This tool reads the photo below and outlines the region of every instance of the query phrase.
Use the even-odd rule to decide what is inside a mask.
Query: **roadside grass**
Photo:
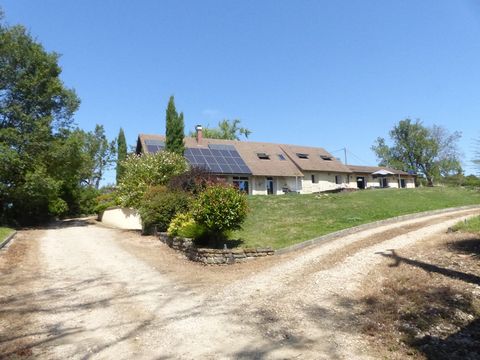
[[[249,196],[250,212],[244,224],[243,229],[232,234],[232,238],[243,240],[242,247],[270,247],[278,249],[333,232],[362,224],[407,214],[465,205],[480,204],[480,192],[461,188],[438,188],[398,189],[380,189],[334,194],[288,195],[280,196]]]
[[[5,227],[0,227],[0,244],[3,243],[3,242],[7,237],[9,235],[13,232],[13,229]]]
[[[480,233],[480,216],[479,216],[468,219],[464,222],[461,222],[455,225],[453,228],[455,231],[459,231],[475,233]]]

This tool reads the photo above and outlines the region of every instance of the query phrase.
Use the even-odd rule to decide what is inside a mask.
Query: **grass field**
[[[13,232],[13,229],[8,228],[4,227],[0,227],[0,245],[4,240],[5,238]]]
[[[253,196],[249,197],[250,212],[242,230],[234,233],[232,237],[243,240],[242,247],[260,247],[269,246],[278,249],[336,231],[358,225],[401,215],[425,211],[465,205],[480,204],[480,192],[458,188],[420,188],[416,189],[382,189],[323,195]]]

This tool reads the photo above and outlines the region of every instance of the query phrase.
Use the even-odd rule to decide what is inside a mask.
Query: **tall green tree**
[[[203,128],[203,136],[206,138],[217,139],[236,140],[240,140],[243,135],[246,139],[252,133],[249,129],[239,126],[241,121],[238,119],[230,120],[224,119],[219,122],[217,127],[213,128],[207,127],[209,126]],[[196,135],[195,132],[190,132],[188,135],[192,137]]]
[[[119,184],[120,180],[122,177],[125,170],[124,169],[124,165],[121,163],[126,160],[127,154],[127,147],[126,140],[123,128],[120,128],[119,133],[117,139],[117,154],[116,177],[116,181],[117,185]]]
[[[98,189],[101,180],[105,171],[111,166],[114,161],[115,153],[116,155],[115,141],[109,142],[105,134],[105,131],[103,125],[96,124],[94,131],[85,133],[85,143],[84,141],[87,171],[88,176],[85,180],[88,185]]]
[[[389,166],[406,171],[412,171],[425,177],[429,186],[433,186],[435,178],[442,176],[446,176],[462,172],[460,160],[460,156],[457,144],[461,136],[459,132],[450,133],[442,127],[436,125],[430,128],[424,126],[420,120],[413,121],[410,119],[406,119],[400,121],[389,133],[392,142],[392,146],[387,145],[385,138],[378,137],[372,148],[380,162],[380,166]]]
[[[184,118],[183,113],[178,114],[176,110],[174,100],[174,96],[171,96],[168,103],[166,111],[166,150],[178,154],[183,155],[185,149],[184,142]]]
[[[61,157],[62,153],[57,153],[68,140],[71,134],[72,118],[80,103],[79,99],[73,90],[66,88],[60,78],[61,69],[58,63],[58,54],[46,51],[41,44],[34,40],[23,26],[6,26],[0,18],[0,220],[15,219],[19,221],[39,219],[65,210],[65,204],[60,202],[60,196],[65,183],[55,165],[66,161],[51,161]]]

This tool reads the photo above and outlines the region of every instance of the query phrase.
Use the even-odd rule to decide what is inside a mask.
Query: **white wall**
[[[347,175],[338,173],[304,172],[304,176],[302,179],[302,185],[301,194],[307,194],[311,193],[344,188],[348,186],[347,181]],[[336,185],[335,176],[341,176],[341,183]],[[312,182],[312,173],[315,177],[315,182]]]
[[[106,225],[117,228],[121,229],[134,230],[142,230],[142,224],[140,216],[136,210],[127,208],[112,208],[104,211],[101,222]]]

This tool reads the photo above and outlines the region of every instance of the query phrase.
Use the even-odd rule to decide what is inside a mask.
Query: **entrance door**
[[[364,177],[357,177],[357,188],[360,189],[365,189],[366,187],[366,182]]]
[[[266,184],[267,190],[267,194],[270,195],[274,194],[274,185],[273,178],[269,177],[267,177]]]
[[[400,187],[402,188],[406,188],[406,183],[405,179],[401,179],[400,182]]]
[[[386,177],[381,177],[380,180],[380,187],[383,188],[387,188],[388,186],[388,181]]]

